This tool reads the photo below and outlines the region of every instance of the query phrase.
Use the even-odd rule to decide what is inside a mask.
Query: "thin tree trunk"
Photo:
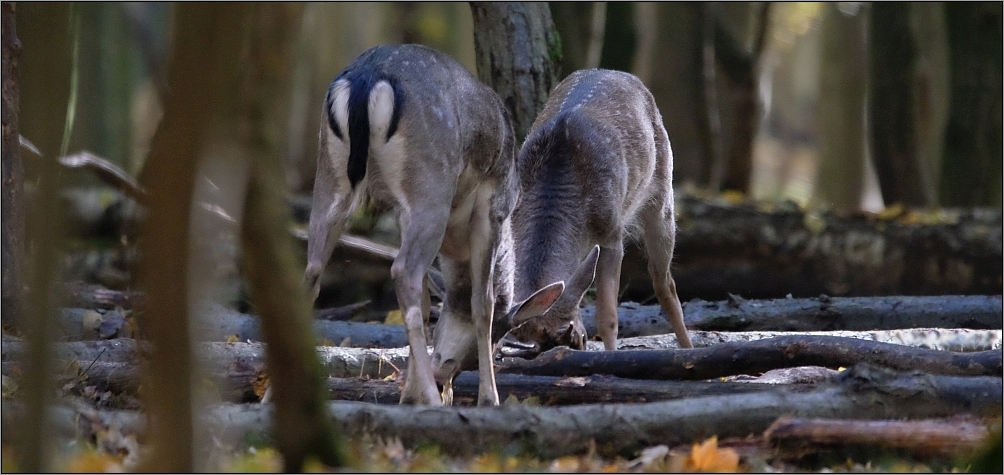
[[[557,85],[561,64],[560,43],[547,2],[470,2],[474,23],[474,35],[479,79],[497,92],[511,115],[515,132],[520,142],[526,137],[537,114],[543,107],[552,89]]]
[[[1004,138],[1004,123],[1002,117],[1002,8],[1000,3],[963,3],[945,3],[945,10],[950,52],[950,84],[951,94],[948,124],[946,128],[941,180],[941,197],[944,205],[965,206],[1001,206],[1002,194],[1002,142]]]
[[[845,13],[839,5],[830,3],[825,5],[821,22],[821,44],[819,112],[820,124],[820,166],[816,187],[816,196],[836,210],[859,211],[863,192],[866,132],[864,122],[867,73],[865,34],[865,15],[860,7],[855,13]]]
[[[283,174],[278,157],[281,147],[275,134],[281,130],[282,103],[288,92],[288,58],[302,14],[303,5],[274,3],[256,6],[248,17],[252,29],[242,30],[240,37],[251,42],[247,71],[235,70],[237,83],[229,86],[237,93],[228,96],[235,115],[224,115],[221,119],[241,125],[243,144],[233,151],[250,156],[250,175],[241,231],[244,270],[252,302],[260,315],[264,339],[268,343],[267,368],[275,402],[274,438],[283,457],[284,471],[302,471],[306,457],[315,456],[328,466],[339,467],[345,464],[341,441],[334,432],[324,404],[323,373],[314,348],[315,336],[310,326],[313,316],[303,287],[292,238],[285,229],[291,217],[283,203]],[[246,8],[232,6],[231,10]]]
[[[237,38],[232,31],[218,29],[219,24],[236,20],[227,16],[224,7],[178,3],[175,10],[174,52],[168,70],[168,82],[171,91],[160,128],[154,138],[139,182],[149,193],[147,220],[141,223],[139,247],[144,259],[140,261],[137,279],[146,296],[141,305],[141,329],[156,349],[145,370],[146,402],[152,421],[150,444],[153,450],[143,466],[146,470],[191,472],[195,467],[193,452],[191,350],[189,342],[188,293],[189,219],[198,157],[213,115],[212,105],[218,105],[216,85],[222,85],[223,70],[229,63],[221,59],[237,50]]]
[[[19,325],[24,307],[22,297],[25,275],[25,231],[24,168],[20,154],[19,133],[20,90],[18,81],[19,73],[18,63],[22,47],[16,33],[15,2],[3,2],[2,7],[2,183],[2,299],[0,303],[0,311],[4,325]]]
[[[888,205],[899,203],[911,206],[931,206],[937,203],[929,182],[925,184],[917,151],[914,99],[914,74],[916,55],[916,46],[910,27],[910,3],[879,3],[871,4],[869,29],[870,39],[869,119],[871,130],[871,148],[884,202]]]

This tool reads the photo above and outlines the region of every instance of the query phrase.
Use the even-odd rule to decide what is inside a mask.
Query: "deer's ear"
[[[564,283],[559,281],[548,285],[537,291],[525,300],[517,304],[511,312],[511,323],[513,327],[523,323],[532,318],[540,316],[547,312],[554,304],[562,294],[564,290]]]
[[[600,250],[599,245],[595,245],[589,253],[579,265],[570,280],[568,288],[563,294],[561,304],[563,309],[566,304],[576,308],[585,293],[593,283]]]

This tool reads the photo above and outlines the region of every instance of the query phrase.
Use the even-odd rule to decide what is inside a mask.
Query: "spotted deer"
[[[557,86],[536,120],[516,159],[522,192],[512,218],[515,249],[515,295],[517,299],[548,292],[559,294],[553,305],[512,317],[512,329],[500,347],[502,354],[528,356],[562,344],[583,350],[586,337],[579,312],[579,301],[596,280],[596,326],[607,351],[615,349],[618,329],[617,305],[624,239],[639,231],[646,247],[649,271],[658,301],[672,325],[681,347],[693,347],[683,322],[682,309],[670,268],[675,242],[675,230],[672,173],[673,160],[669,140],[653,97],[640,80],[629,73],[594,69],[574,72]]]
[[[492,363],[492,324],[499,323],[496,333],[504,333],[512,300],[513,269],[510,217],[519,193],[514,164],[515,141],[510,118],[498,96],[453,59],[443,53],[418,45],[375,46],[362,54],[331,82],[324,103],[309,232],[305,282],[316,300],[320,276],[349,217],[363,195],[394,206],[401,231],[401,248],[391,267],[398,302],[403,313],[410,349],[406,381],[400,402],[436,405],[444,404],[439,389],[463,368],[479,367],[479,405],[499,404]],[[423,280],[438,254],[447,295],[433,339],[434,351],[430,358],[425,330],[430,305]]]

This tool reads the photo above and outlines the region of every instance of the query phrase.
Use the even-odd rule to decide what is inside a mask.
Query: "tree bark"
[[[869,30],[870,38],[869,121],[871,130],[872,152],[884,202],[888,205],[898,203],[911,206],[932,206],[936,204],[936,197],[931,183],[925,182],[917,152],[914,76],[916,56],[916,46],[909,23],[910,4],[905,3],[876,3],[871,6]]]
[[[4,2],[2,6],[2,73],[2,203],[2,293],[0,297],[0,311],[4,325],[14,325],[20,321],[24,308],[23,297],[25,258],[25,230],[24,169],[20,153],[19,134],[20,91],[18,79],[19,75],[18,63],[22,47],[16,33],[14,2]]]
[[[537,114],[543,107],[552,89],[557,85],[561,64],[561,44],[553,23],[547,2],[470,2],[474,23],[474,34],[478,74],[479,79],[497,92],[511,115],[514,129],[520,144],[526,136]]]
[[[958,353],[907,347],[893,344],[839,337],[792,335],[743,343],[726,343],[710,347],[681,350],[636,350],[597,352],[572,350],[563,346],[546,352],[532,360],[514,359],[502,365],[501,372],[535,375],[574,376],[601,374],[634,379],[676,379],[699,380],[739,374],[757,374],[771,369],[802,366],[820,366],[836,368],[863,362],[883,365],[898,370],[917,370],[929,373],[951,375],[985,375],[1001,377],[1002,371],[1002,357],[1000,349],[973,353]]]
[[[595,404],[566,407],[540,407],[516,404],[499,407],[427,408],[417,412],[411,407],[336,401],[328,404],[341,432],[354,436],[399,437],[407,448],[428,443],[437,444],[445,454],[474,454],[501,447],[522,447],[545,457],[582,453],[592,446],[605,455],[661,444],[673,445],[689,443],[715,433],[720,437],[742,437],[763,431],[781,416],[810,418],[903,419],[942,417],[963,413],[990,415],[1000,410],[1001,380],[997,377],[960,377],[899,374],[861,365],[845,372],[832,383],[808,392],[781,390],[627,405]],[[219,405],[203,420],[222,444],[240,444],[246,440],[270,441],[271,405]],[[128,435],[144,430],[139,414],[127,411],[98,411],[88,408],[55,407],[51,413],[63,437],[90,435],[111,423]],[[17,404],[4,401],[3,414],[5,430],[11,416],[19,411]]]
[[[940,197],[945,206],[1001,206],[1002,194],[1002,145],[1004,125],[1002,121],[1002,52],[1002,6],[995,3],[945,4],[945,11],[950,53],[950,99],[948,123],[945,132],[945,148],[942,164]]]

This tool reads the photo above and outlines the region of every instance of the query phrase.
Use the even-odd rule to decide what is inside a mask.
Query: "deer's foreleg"
[[[500,224],[492,212],[492,200],[495,189],[494,184],[486,183],[480,186],[476,195],[476,201],[472,215],[470,243],[471,249],[471,268],[472,284],[471,305],[472,315],[477,341],[477,350],[479,373],[478,406],[498,405],[499,401],[494,374],[493,347],[491,339],[494,316],[495,294],[493,279],[496,258],[500,237]]]
[[[615,350],[618,332],[618,318],[617,309],[621,268],[624,253],[622,243],[619,239],[616,243],[605,247],[601,247],[597,264],[595,281],[596,289],[596,310],[595,317],[598,334],[603,342],[606,350]]]

